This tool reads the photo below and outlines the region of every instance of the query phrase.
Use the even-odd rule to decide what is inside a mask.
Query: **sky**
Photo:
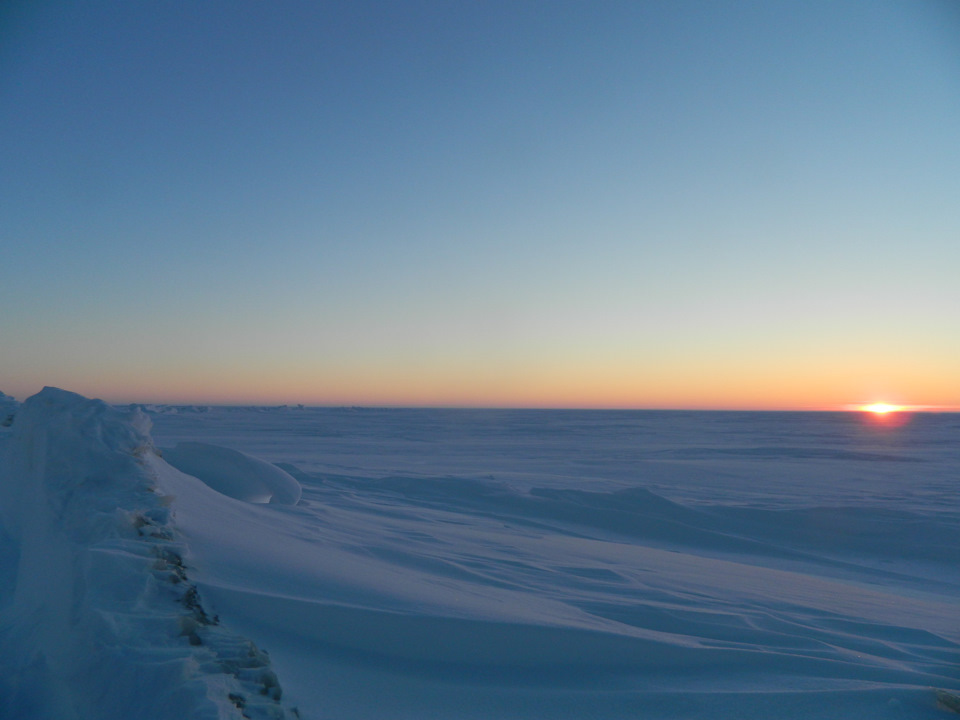
[[[960,410],[960,9],[948,0],[706,0],[303,2],[92,2],[8,2],[0,12],[0,390],[22,399],[48,384],[115,402],[767,409],[836,409],[868,401]]]

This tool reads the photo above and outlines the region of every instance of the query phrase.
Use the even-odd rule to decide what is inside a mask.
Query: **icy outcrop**
[[[8,427],[12,424],[14,416],[20,404],[12,397],[0,392],[0,428],[4,427]]]
[[[298,481],[282,469],[262,460],[228,448],[197,442],[181,442],[173,449],[163,449],[162,454],[165,461],[182,472],[197,478],[224,495],[249,502],[294,505],[300,500],[302,489]]]
[[[249,641],[230,632],[208,613],[190,576],[187,548],[173,521],[169,498],[160,494],[152,467],[159,462],[149,434],[150,421],[139,409],[122,410],[54,388],[46,388],[19,407],[15,423],[0,456],[0,717],[69,720],[133,718],[156,720],[295,717],[280,704],[280,687],[266,654]]]

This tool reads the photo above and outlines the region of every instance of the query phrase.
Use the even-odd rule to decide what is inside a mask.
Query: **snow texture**
[[[166,444],[191,438],[239,448],[283,465],[304,487],[298,506],[184,504],[177,517],[196,550],[199,586],[215,611],[267,646],[292,702],[320,716],[348,720],[526,718],[939,718],[945,697],[960,686],[960,517],[957,478],[960,420],[955,416],[918,416],[902,427],[870,425],[853,414],[683,413],[317,409],[294,413],[212,408],[208,413],[157,414],[155,433]]]

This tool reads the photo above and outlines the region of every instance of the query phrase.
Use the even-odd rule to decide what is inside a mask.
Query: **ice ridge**
[[[10,427],[19,404],[13,397],[9,396],[0,391],[0,428],[5,427]]]
[[[89,720],[137,717],[144,720],[260,718],[281,719],[300,717],[297,711],[282,704],[280,685],[266,651],[225,627],[205,607],[195,584],[191,581],[188,548],[175,523],[170,498],[159,491],[150,460],[157,460],[147,416],[137,408],[123,410],[55,388],[46,388],[17,408],[11,434],[0,448],[0,562],[6,582],[0,582],[0,717],[69,720]]]

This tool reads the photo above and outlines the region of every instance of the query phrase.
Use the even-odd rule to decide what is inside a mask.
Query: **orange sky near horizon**
[[[780,410],[846,410],[877,402],[942,411],[960,410],[960,380],[953,368],[929,366],[922,376],[903,366],[886,365],[875,360],[873,365],[814,363],[808,358],[798,358],[792,363],[770,364],[761,359],[721,362],[684,360],[612,364],[600,361],[596,366],[576,365],[559,358],[552,362],[489,366],[446,364],[425,358],[422,363],[357,362],[353,366],[291,362],[281,367],[240,364],[170,367],[119,366],[98,371],[78,366],[74,373],[59,371],[46,378],[1,389],[21,400],[47,383],[111,402],[152,402],[178,404],[294,404],[319,405],[588,408]]]

